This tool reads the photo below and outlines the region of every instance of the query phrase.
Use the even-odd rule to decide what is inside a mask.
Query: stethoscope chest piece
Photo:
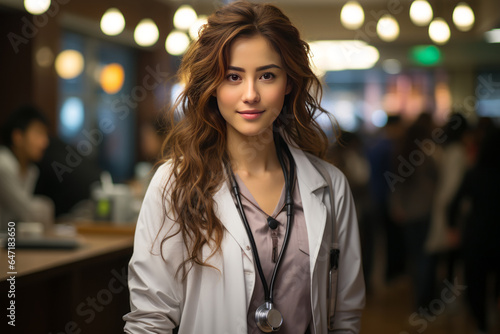
[[[274,332],[279,330],[283,322],[283,318],[281,314],[277,309],[273,308],[273,304],[269,302],[266,302],[257,309],[255,315],[255,320],[259,328],[262,332],[269,333]]]

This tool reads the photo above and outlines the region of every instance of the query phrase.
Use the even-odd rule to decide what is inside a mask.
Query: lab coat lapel
[[[326,208],[323,202],[324,194],[327,184],[322,176],[303,151],[292,146],[294,145],[289,145],[290,150],[295,160],[297,172],[297,176],[308,234],[309,249],[311,260],[311,274],[321,246],[326,223],[327,213]],[[250,243],[244,226],[236,207],[228,185],[224,182],[218,192],[214,195],[214,199],[217,204],[217,214],[226,230],[239,245],[243,252],[253,261],[253,256],[251,252]]]
[[[309,245],[311,269],[312,275],[314,268],[322,243],[326,222],[327,214],[326,207],[323,202],[324,194],[327,188],[327,184],[322,176],[314,166],[304,152],[289,145],[290,150],[294,158],[297,168],[297,175],[303,208],[305,220],[307,228]]]
[[[217,214],[222,223],[227,231],[231,236],[239,245],[244,253],[253,261],[253,257],[251,252],[251,248],[249,248],[250,243],[243,223],[236,207],[229,188],[225,181],[218,192],[214,195],[214,199],[217,205]]]

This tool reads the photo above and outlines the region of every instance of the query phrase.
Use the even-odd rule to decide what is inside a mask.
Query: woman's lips
[[[241,115],[240,116],[248,120],[253,120],[259,118],[264,112],[265,111],[253,110],[245,110],[244,111],[240,111],[236,112]]]

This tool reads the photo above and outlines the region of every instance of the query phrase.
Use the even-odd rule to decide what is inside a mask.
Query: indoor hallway
[[[422,316],[416,314],[413,307],[412,284],[410,275],[403,275],[386,284],[383,279],[384,255],[380,247],[376,247],[375,257],[377,265],[372,276],[372,288],[366,298],[366,306],[362,318],[361,334],[476,334],[473,318],[465,301],[466,287],[462,285],[464,281],[460,273],[451,284],[445,279],[437,288],[436,299],[432,300]],[[492,328],[488,334],[500,334],[500,300],[495,302],[491,297],[489,305],[490,312],[489,318]],[[493,284],[490,284],[490,291],[493,291]],[[461,268],[456,268],[459,273]]]

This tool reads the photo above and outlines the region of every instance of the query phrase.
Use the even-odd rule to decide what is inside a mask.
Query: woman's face
[[[290,88],[287,84],[287,75],[283,68],[280,55],[275,51],[264,37],[257,35],[252,37],[240,37],[233,42],[230,48],[229,65],[224,80],[217,89],[215,94],[220,112],[226,122],[228,140],[237,136],[255,136],[267,131],[272,131],[272,124],[279,114],[283,106],[285,95],[289,93]]]

